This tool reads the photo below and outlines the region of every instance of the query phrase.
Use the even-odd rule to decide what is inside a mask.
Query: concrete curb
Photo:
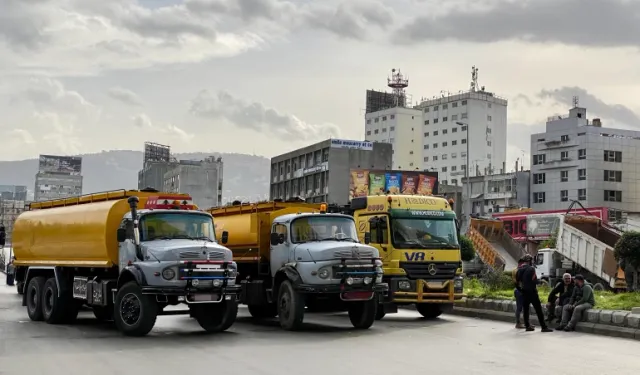
[[[581,322],[576,326],[576,331],[581,332],[616,337],[640,340],[640,316],[635,309],[632,311],[620,311],[591,309],[586,311]],[[515,313],[516,305],[515,301],[472,298],[467,298],[464,303],[456,304],[453,310],[449,314],[515,323]],[[535,315],[535,312],[531,309],[530,316],[532,324],[540,328],[540,323]],[[556,314],[557,318],[561,316],[561,310],[557,309]],[[546,312],[546,307],[542,309]]]

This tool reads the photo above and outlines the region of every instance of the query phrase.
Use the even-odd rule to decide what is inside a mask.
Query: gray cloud
[[[241,128],[248,129],[267,134],[279,136],[291,141],[302,140],[315,140],[332,136],[339,136],[339,128],[333,124],[310,124],[300,120],[294,115],[281,113],[258,102],[248,103],[234,97],[226,91],[219,91],[214,97],[208,90],[202,90],[190,104],[190,113],[201,118],[225,120]]]
[[[145,113],[141,113],[133,116],[131,119],[134,125],[135,126],[141,128],[148,128],[153,127],[153,125],[149,117]]]
[[[583,88],[577,87],[564,87],[554,90],[543,90],[537,95],[542,98],[549,98],[568,107],[573,106],[573,96],[579,96],[579,106],[587,108],[587,111],[593,113],[598,116],[623,124],[631,126],[640,127],[640,117],[636,113],[626,106],[618,104],[608,104]]]
[[[458,40],[485,43],[513,40],[520,40],[532,42],[557,42],[570,45],[579,45],[601,47],[637,47],[640,43],[640,2],[624,0],[557,0],[509,1],[503,0],[487,6],[474,9],[458,6],[439,16],[419,16],[408,25],[397,31],[395,39],[403,42]]]
[[[36,49],[48,40],[41,30],[51,24],[51,19],[42,5],[46,5],[50,0],[35,0],[27,2],[23,0],[2,0],[0,15],[0,42],[3,41],[14,49],[19,51]]]
[[[119,87],[115,87],[108,90],[108,96],[113,99],[127,105],[134,106],[141,106],[142,104],[140,99],[138,95],[130,90]]]

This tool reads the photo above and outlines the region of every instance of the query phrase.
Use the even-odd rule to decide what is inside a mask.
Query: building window
[[[434,143],[433,146],[434,149],[438,147],[438,144],[436,143]]]
[[[379,130],[377,128],[374,132],[374,134],[379,134]]]
[[[586,159],[586,149],[579,149],[578,152],[578,159],[581,160]]]
[[[561,159],[562,161],[566,161],[569,160],[569,152],[567,151],[562,151],[561,154]]]
[[[443,109],[447,109],[448,108],[448,104],[443,104],[442,107]]]
[[[414,155],[412,154],[415,152],[411,151],[409,153],[410,155]]]
[[[451,166],[451,171],[453,172],[457,170],[457,166],[453,165],[455,166]]]
[[[544,164],[546,161],[546,155],[544,154],[537,154],[533,155],[533,165],[537,165]]]
[[[429,132],[425,132],[424,135],[424,137],[428,137],[429,136]]]
[[[605,150],[604,153],[604,161],[607,162],[618,162],[618,163],[622,162],[622,152],[620,151],[615,151]]]
[[[451,182],[453,185],[457,185],[458,184],[458,180],[456,179],[452,179]]]
[[[466,165],[461,165],[460,168],[463,172],[464,171],[466,170]]]
[[[567,135],[562,135],[561,138],[561,142],[568,142],[569,140],[569,136]]]
[[[390,117],[390,119],[395,119],[395,115],[393,114],[391,114]]]
[[[433,156],[433,161],[437,161],[438,160],[438,156],[436,155],[437,156]]]
[[[425,120],[424,123],[424,125],[429,125],[429,120]]]
[[[438,111],[439,110],[439,106],[434,106],[433,109],[434,111]]]
[[[458,145],[457,144],[457,140],[453,140],[452,142],[452,146]]]
[[[437,123],[438,123],[438,118],[435,118],[433,122],[434,124]]]
[[[586,180],[587,175],[586,170],[587,169],[578,169],[578,180]]]
[[[561,182],[568,182],[568,176],[569,172],[567,171],[561,171],[560,175],[561,179],[560,177]]]
[[[439,135],[438,134],[438,131],[434,131],[433,134],[435,136]]]
[[[578,200],[583,201],[587,199],[587,196],[586,189],[578,189]]]
[[[487,141],[487,146],[491,146],[492,144],[492,142],[491,141]]]
[[[429,111],[429,107],[425,107],[424,110],[425,113],[428,113]]]
[[[463,128],[460,130],[465,131],[467,130],[467,126],[465,125],[461,127]]]
[[[461,115],[461,119],[466,119],[468,118],[468,114],[466,113],[462,113]]]
[[[534,203],[545,203],[546,199],[545,192],[535,192],[533,195]]]
[[[621,202],[622,200],[622,193],[621,191],[609,190],[604,190],[604,199],[605,201],[616,202]]]
[[[429,157],[427,156],[423,158],[424,163],[425,162],[428,162],[429,161]]]
[[[464,106],[467,105],[467,100],[463,100],[460,102],[462,103],[460,104]]]
[[[386,121],[387,119],[386,115],[385,117],[384,115],[382,118],[382,121]]]
[[[441,172],[447,172],[447,168],[445,165],[443,168],[442,166]]]
[[[447,147],[447,145],[448,143],[446,142],[442,142],[442,147]]]
[[[448,155],[447,154],[443,154],[442,156],[442,160],[447,160]]]
[[[429,145],[427,144],[426,143],[423,147],[423,149],[427,150],[428,148],[429,150]]]
[[[387,129],[386,128],[382,128],[382,133],[388,132],[387,131]]]
[[[443,129],[442,132],[442,134],[448,134],[448,129]]]
[[[561,201],[565,202],[568,201],[568,190],[561,190]]]
[[[487,115],[487,121],[492,121],[492,116],[491,115]]]
[[[622,179],[621,176],[622,171],[605,170],[604,171],[604,181],[611,182],[621,182]]]
[[[368,136],[371,135],[371,131],[367,131],[367,134]]]
[[[379,121],[379,118],[375,118],[374,121],[376,123],[380,122]]]
[[[467,144],[466,139],[462,139],[461,142],[461,144],[466,144],[466,142]]]
[[[457,102],[453,102],[455,103],[452,103],[452,107],[454,108],[458,107],[458,103]]]
[[[546,180],[546,176],[545,173],[540,173],[536,174],[533,174],[534,182],[534,184],[545,184]]]
[[[458,129],[456,126],[455,128],[450,129],[452,130],[452,133],[456,133]]]
[[[456,114],[451,116],[451,120],[454,121],[458,120],[458,115]]]
[[[367,124],[371,124],[371,119],[367,119]]]
[[[443,180],[442,183],[443,185],[447,185],[447,180]]]
[[[447,118],[446,116],[442,118],[443,123],[444,122],[448,121],[448,116]]]
[[[457,158],[457,153],[452,153],[451,156],[451,158]]]

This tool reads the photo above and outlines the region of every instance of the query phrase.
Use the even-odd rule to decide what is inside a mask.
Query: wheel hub
[[[135,325],[139,321],[141,314],[141,304],[139,298],[135,294],[129,293],[122,298],[120,305],[120,312],[122,319],[124,323],[130,326]]]

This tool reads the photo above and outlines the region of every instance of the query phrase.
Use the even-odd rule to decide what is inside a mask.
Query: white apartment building
[[[578,200],[586,207],[610,207],[610,216],[625,212],[640,212],[640,185],[637,180],[640,175],[640,132],[636,131],[608,128],[603,128],[600,119],[588,121],[585,108],[575,107],[569,111],[569,116],[553,116],[548,119],[545,132],[531,135],[531,153],[532,157],[531,176],[531,207],[536,210],[566,209],[572,200]]]
[[[365,114],[365,139],[374,142],[384,142],[393,144],[393,169],[409,170],[413,169],[438,171],[443,184],[461,185],[467,166],[467,139],[469,139],[469,161],[471,165],[470,176],[498,173],[506,173],[503,169],[506,161],[507,135],[507,100],[496,96],[489,92],[475,90],[427,100],[412,108],[394,107]]]

